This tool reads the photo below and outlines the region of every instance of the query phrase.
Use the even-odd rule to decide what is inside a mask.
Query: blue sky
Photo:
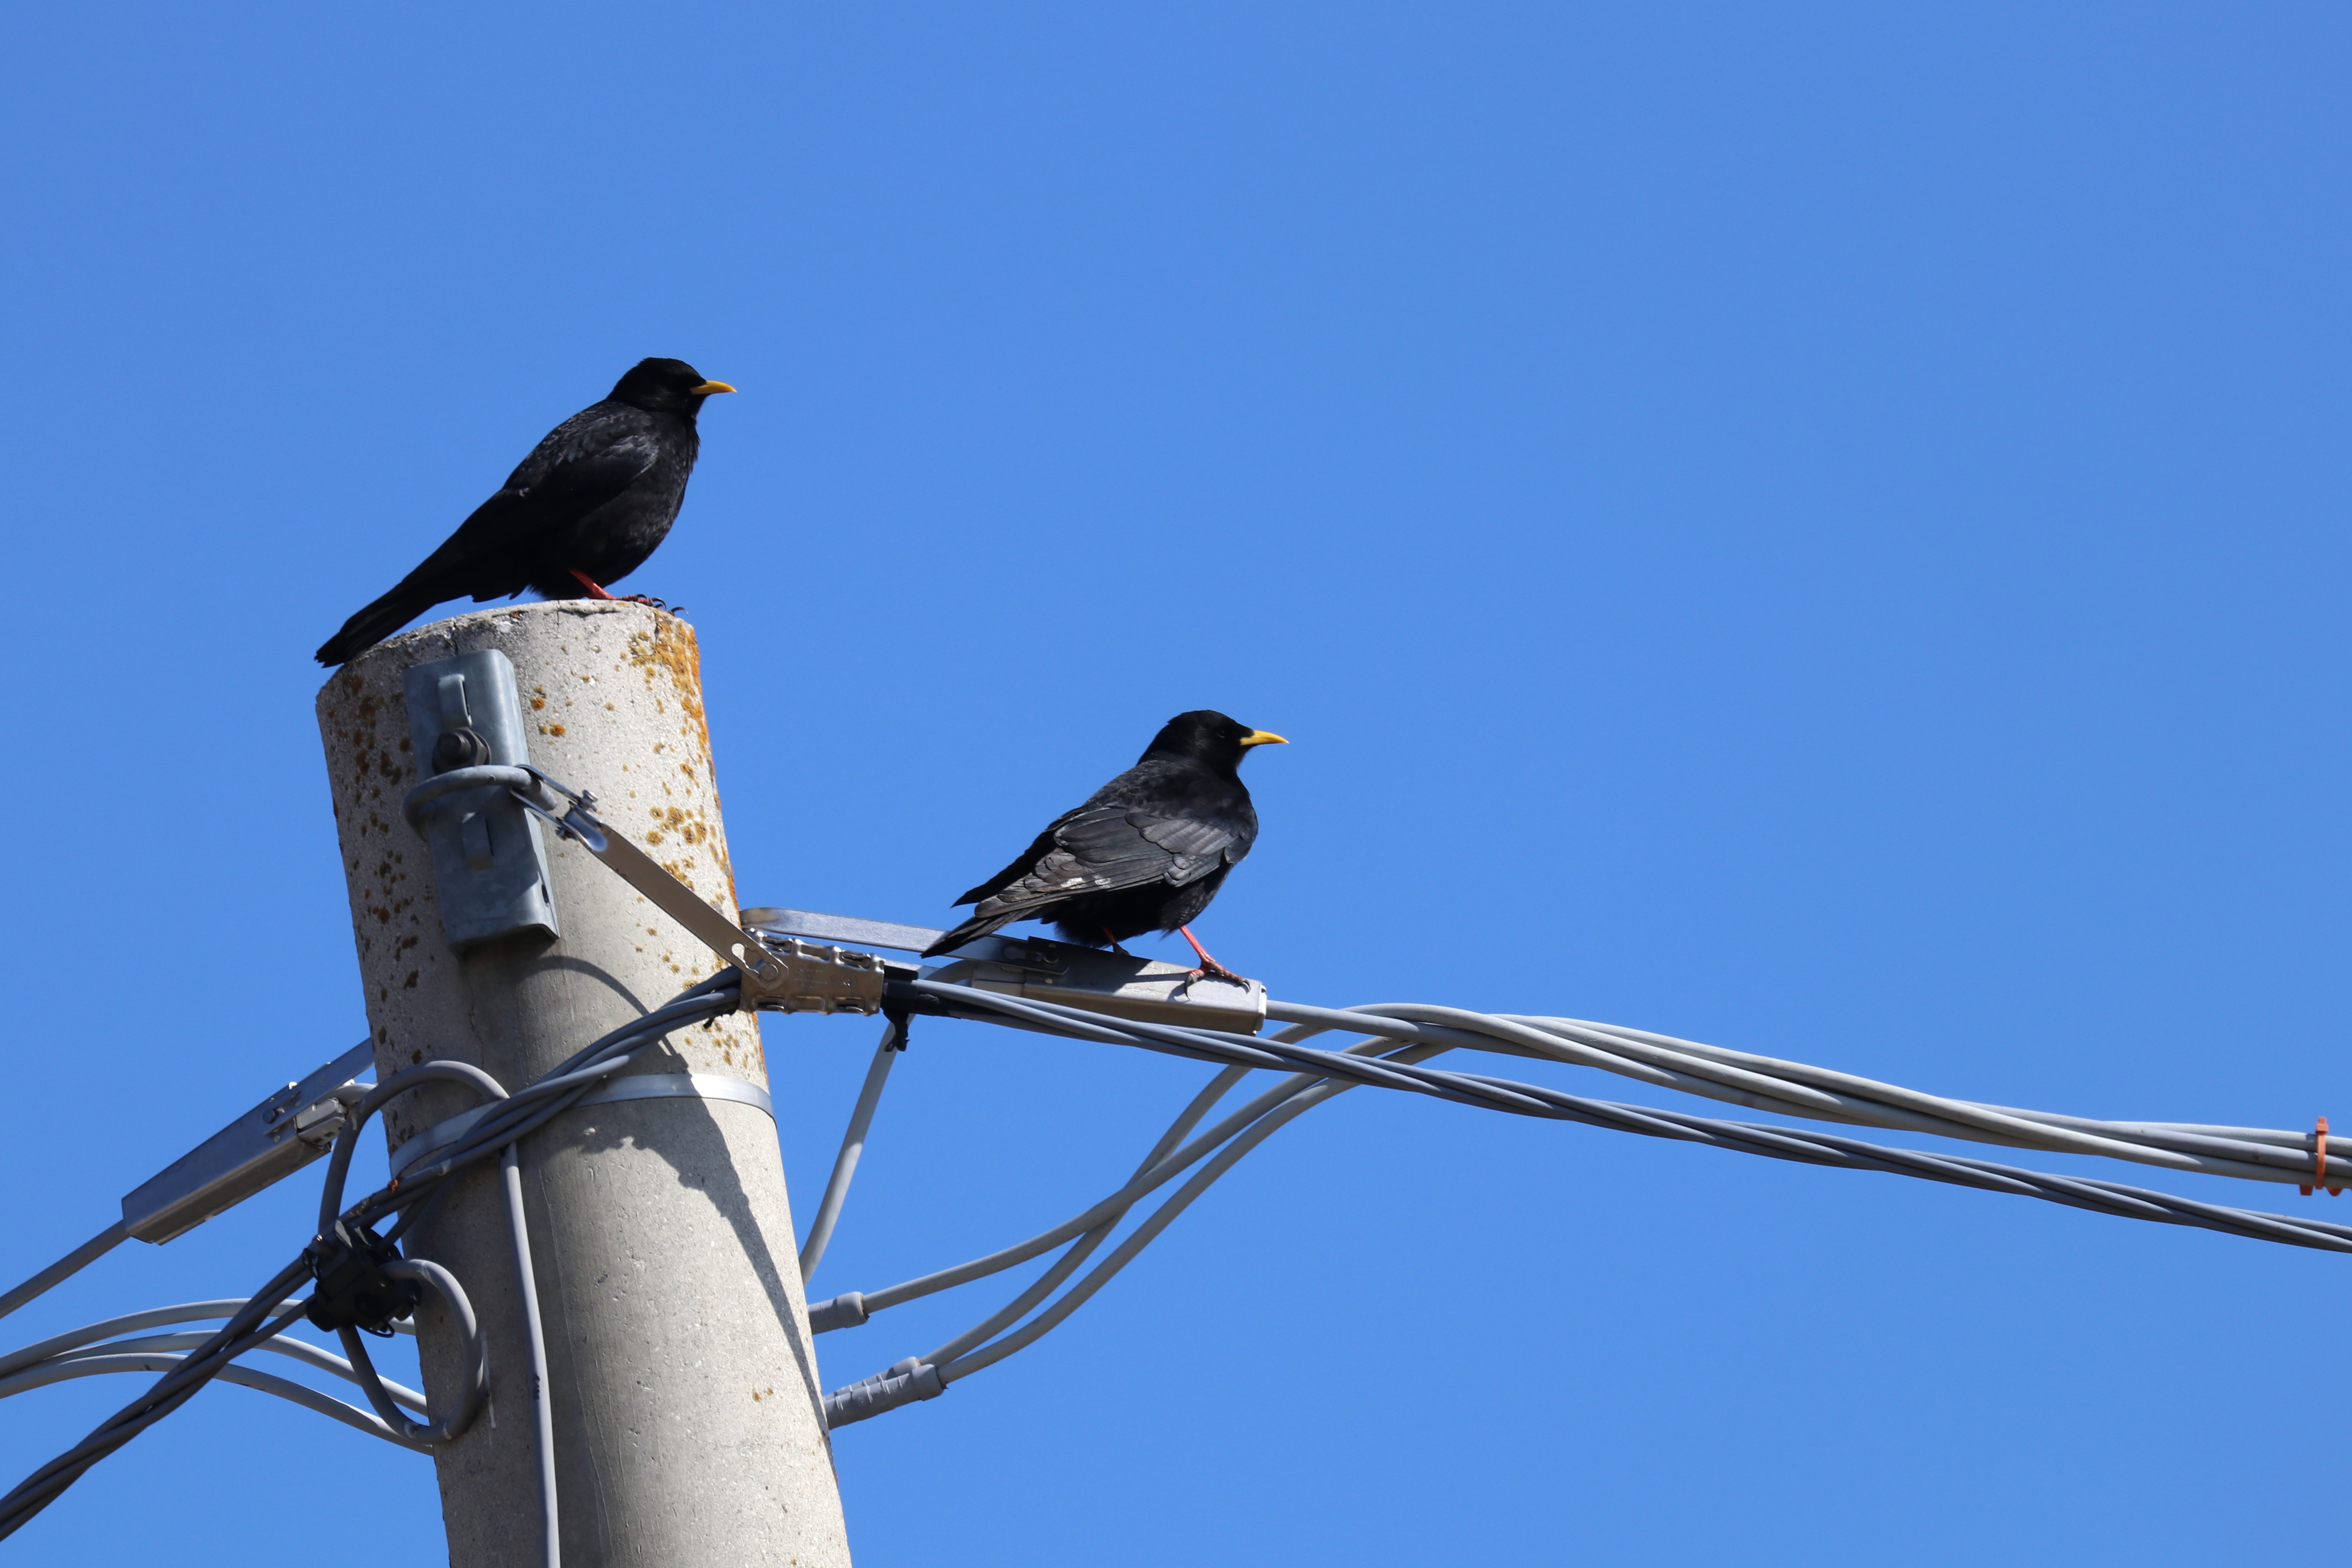
[[[540,436],[644,354],[676,354],[744,390],[707,411],[703,460],[673,539],[626,586],[684,602],[700,634],[729,829],[745,899],[927,923],[1185,707],[1215,706],[1296,742],[1250,762],[1265,836],[1200,929],[1219,956],[1300,1002],[1423,1001],[1610,1019],[2002,1102],[2111,1116],[2295,1127],[2352,1108],[2346,1042],[2346,22],[2322,6],[616,6],[408,8],[21,6],[0,18],[0,328],[17,676],[0,689],[16,824],[0,926],[15,1079],[0,1125],[9,1279],[66,1250],[187,1144],[364,1031],[315,728],[310,648],[435,544]],[[1276,1135],[1059,1332],[939,1400],[843,1432],[836,1451],[861,1563],[2138,1563],[2331,1548],[2343,1259],[1884,1178],[1806,1169],[1360,1091]],[[1021,1237],[1108,1192],[1204,1075],[1185,1064],[974,1026],[929,1026],[902,1062],[816,1294],[878,1286]],[[428,1466],[247,1391],[219,1387],[101,1468],[9,1546],[18,1562],[231,1561],[363,1504],[381,1556],[441,1552]],[[304,1239],[308,1178],[162,1249],[132,1246],[5,1325],[11,1344],[114,1311],[249,1290]],[[871,1043],[864,1024],[795,1018],[767,1026],[787,1168],[806,1216]],[[838,1383],[930,1345],[1000,1303],[985,1287],[819,1342]],[[0,1468],[27,1470],[121,1403],[121,1380],[89,1380],[0,1411]],[[2216,1200],[2326,1214],[2327,1200],[2140,1174]],[[1550,1080],[1613,1098],[1644,1091],[1561,1068]]]

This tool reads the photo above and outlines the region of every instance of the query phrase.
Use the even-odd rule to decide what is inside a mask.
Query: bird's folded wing
[[[625,489],[657,462],[661,447],[654,429],[614,419],[589,421],[583,414],[550,433],[508,479],[506,486],[481,504],[411,576],[411,580],[430,580],[469,563],[490,560],[582,518]],[[486,599],[522,585],[520,574],[514,583],[475,595]]]
[[[1234,828],[1187,817],[1153,816],[1140,811],[1129,811],[1128,818],[1149,840],[1163,848],[1182,864],[1182,874],[1171,877],[1179,886],[1223,864],[1236,863],[1247,853],[1247,847]]]
[[[612,412],[591,420],[591,410],[560,426],[540,443],[509,477],[502,490],[544,502],[584,500],[591,507],[627,488],[652,468],[662,453],[659,431],[647,421]]]
[[[1125,805],[1108,805],[1071,813],[1050,831],[1055,845],[1023,875],[983,901],[976,912],[984,916],[1048,904],[1074,896],[1109,891],[1156,882],[1180,887],[1223,867],[1238,837],[1233,830],[1185,818],[1158,816]]]

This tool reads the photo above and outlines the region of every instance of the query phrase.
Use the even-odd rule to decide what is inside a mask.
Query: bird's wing
[[[987,915],[1047,905],[1065,899],[1159,882],[1182,886],[1223,867],[1239,836],[1231,830],[1191,819],[1156,816],[1143,810],[1113,804],[1080,808],[1056,822],[1032,847],[1033,858],[1018,877],[1000,877],[992,888],[986,884],[978,913]]]
[[[1053,852],[1055,847],[1055,834],[1064,819],[1056,819],[1019,856],[995,876],[968,890],[953,902],[957,905],[975,904],[992,898],[1029,873],[1043,858]]]
[[[550,503],[563,500],[586,500],[593,507],[626,488],[651,468],[663,451],[660,430],[641,412],[602,404],[573,416],[550,432],[509,476],[500,493]]]
[[[1235,864],[1247,854],[1251,844],[1234,827],[1187,817],[1154,816],[1139,810],[1129,812],[1129,818],[1149,840],[1168,851],[1179,864],[1169,879],[1180,886],[1223,865]]]
[[[432,582],[475,563],[491,559],[588,514],[652,469],[663,451],[659,433],[648,421],[599,405],[576,415],[548,434],[494,495],[488,499],[404,582]],[[512,587],[523,585],[520,574]]]

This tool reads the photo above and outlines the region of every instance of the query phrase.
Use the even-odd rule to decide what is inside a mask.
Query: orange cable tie
[[[2326,1118],[2323,1116],[2316,1119],[2315,1163],[2314,1175],[2315,1184],[2326,1185],[2330,1196],[2341,1195],[2343,1188],[2340,1184],[2329,1184],[2326,1180],[2328,1129]],[[2301,1184],[2298,1191],[2304,1195],[2311,1195],[2315,1190],[2315,1184]]]

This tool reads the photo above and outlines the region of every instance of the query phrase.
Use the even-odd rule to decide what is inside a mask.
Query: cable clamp
[[[304,1251],[304,1259],[318,1285],[305,1315],[313,1325],[327,1331],[352,1326],[380,1336],[389,1336],[393,1321],[410,1317],[421,1299],[422,1287],[413,1279],[392,1277],[385,1267],[403,1262],[395,1246],[365,1226],[339,1218],[329,1230],[320,1233]]]
[[[2340,1195],[2343,1190],[2342,1185],[2326,1183],[2328,1129],[2326,1118],[2323,1116],[2317,1119],[2315,1137],[2315,1144],[2314,1174],[2315,1182],[2326,1186],[2330,1196]],[[2300,1185],[2299,1192],[2304,1195],[2312,1195],[2315,1190],[2314,1184]]]

